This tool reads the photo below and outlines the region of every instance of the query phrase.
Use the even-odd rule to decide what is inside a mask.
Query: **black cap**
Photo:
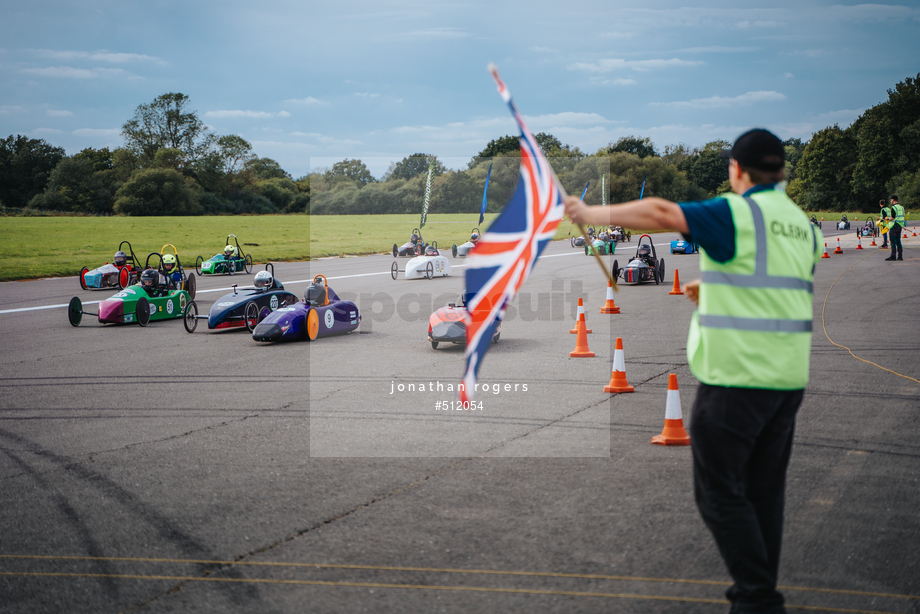
[[[739,136],[731,150],[723,150],[720,155],[734,159],[741,167],[770,172],[777,171],[784,168],[785,152],[782,142],[779,138],[767,130],[763,129],[753,129]]]

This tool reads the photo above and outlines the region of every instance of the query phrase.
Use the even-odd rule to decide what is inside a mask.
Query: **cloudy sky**
[[[0,20],[0,138],[16,133],[46,140],[72,154],[84,148],[116,147],[124,143],[119,131],[138,106],[171,91],[190,96],[190,107],[218,134],[238,134],[249,141],[258,155],[275,159],[295,178],[346,157],[363,159],[378,177],[391,161],[418,152],[434,154],[454,168],[465,163],[493,139],[515,131],[485,66],[494,61],[534,132],[546,131],[589,153],[624,135],[649,136],[658,148],[682,142],[692,147],[720,138],[731,140],[751,126],[768,127],[781,137],[809,139],[813,132],[832,124],[849,125],[862,111],[887,99],[886,89],[919,72],[920,9],[915,0],[886,4],[809,1],[742,2],[715,0],[688,7],[685,0],[479,2],[354,0],[350,2],[151,0],[143,3],[108,0],[4,2]]]

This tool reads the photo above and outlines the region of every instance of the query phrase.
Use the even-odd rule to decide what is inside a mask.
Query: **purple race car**
[[[304,339],[311,342],[319,337],[333,336],[350,332],[357,328],[362,319],[354,302],[341,300],[329,286],[324,275],[317,275],[305,291],[304,301],[280,308],[269,315],[256,326],[252,335],[254,340],[268,342]]]

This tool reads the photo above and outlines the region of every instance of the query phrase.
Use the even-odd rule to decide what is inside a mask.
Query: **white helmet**
[[[257,273],[254,279],[254,284],[256,288],[270,288],[273,284],[273,278],[270,272],[266,270]]]

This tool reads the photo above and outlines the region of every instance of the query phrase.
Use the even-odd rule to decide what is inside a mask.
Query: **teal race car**
[[[224,251],[207,260],[199,255],[196,261],[196,272],[200,275],[233,275],[240,272],[247,274],[252,272],[253,261],[251,254],[244,254],[235,235],[229,234],[226,239]]]
[[[114,295],[100,302],[98,313],[85,312],[79,297],[73,297],[68,307],[68,317],[71,325],[75,327],[80,325],[83,315],[96,315],[101,324],[113,323],[122,324],[136,323],[143,327],[152,321],[182,318],[186,307],[194,298],[196,293],[196,279],[194,273],[189,273],[187,277],[179,264],[176,271],[167,271],[164,265],[164,256],[159,253],[152,253],[148,256],[144,271],[139,274],[139,283],[127,287]]]

